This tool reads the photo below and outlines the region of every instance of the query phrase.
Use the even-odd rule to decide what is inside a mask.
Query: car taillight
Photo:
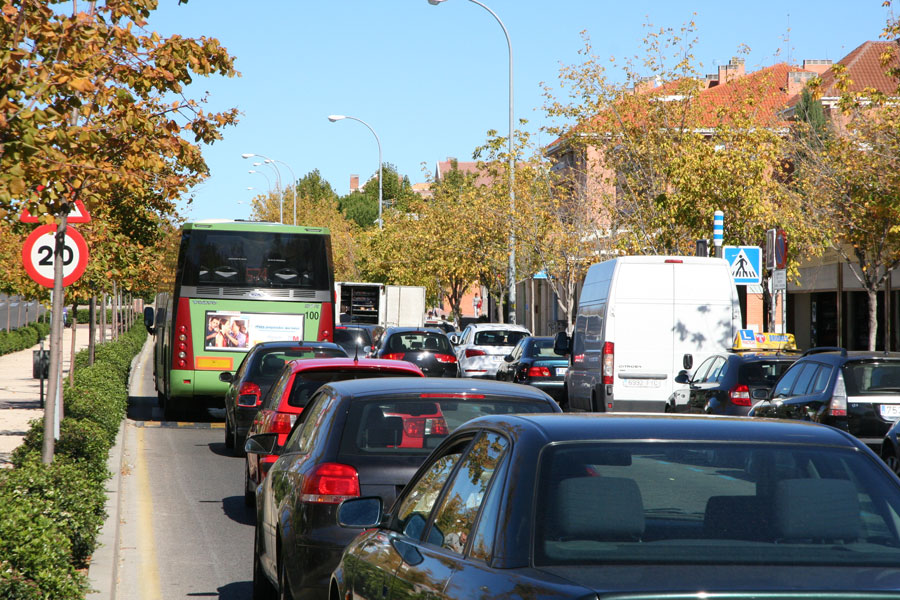
[[[255,407],[261,404],[261,390],[257,384],[250,382],[244,382],[239,390],[237,402],[238,406],[249,407]]]
[[[533,366],[528,369],[527,375],[531,377],[547,377],[551,376],[550,368],[544,367],[539,367]]]
[[[333,342],[333,331],[334,323],[333,302],[322,302],[319,317],[319,328],[317,336],[318,341],[324,341]]]
[[[614,342],[605,342],[602,351],[602,384],[610,384],[610,385],[614,383]]]
[[[751,401],[749,389],[748,385],[739,384],[730,390],[729,395],[731,403],[738,406],[751,406]]]
[[[470,348],[467,348],[464,353],[466,358],[470,358],[476,356],[481,356],[486,355],[486,352],[482,350]]]
[[[304,481],[301,490],[300,500],[304,502],[337,504],[346,499],[360,496],[360,490],[357,470],[352,466],[336,463],[323,463],[315,468]]]
[[[836,379],[832,396],[829,406],[829,411],[832,416],[847,417],[847,398],[845,382],[841,373],[839,373]]]
[[[448,435],[449,433],[445,420],[441,417],[434,418],[413,417],[409,418],[404,418],[403,423],[404,434],[409,437],[422,437],[426,435]]]
[[[289,434],[297,415],[282,413],[276,413],[269,426],[269,431],[273,433],[282,434]]]
[[[405,354],[403,353],[386,353],[388,354],[384,354],[382,358],[388,360],[404,360]]]
[[[456,363],[457,361],[456,357],[452,355],[442,354],[434,354],[434,358],[439,362],[444,363]]]
[[[185,298],[181,298],[178,303],[174,334],[172,358],[172,369],[181,370],[189,370],[194,368],[191,329],[191,320],[189,299]]]

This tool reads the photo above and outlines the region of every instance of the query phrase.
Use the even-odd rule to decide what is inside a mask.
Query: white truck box
[[[393,326],[401,326],[420,327],[424,325],[426,305],[426,289],[422,286],[412,286],[390,285],[379,283],[351,282],[335,282],[335,295],[338,307],[339,322],[380,325],[384,327]]]

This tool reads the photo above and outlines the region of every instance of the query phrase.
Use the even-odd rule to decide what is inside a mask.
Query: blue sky
[[[378,170],[376,139],[362,124],[347,120],[330,124],[328,114],[348,114],[370,123],[381,140],[384,161],[393,164],[414,183],[427,180],[422,164],[432,173],[436,161],[452,157],[470,161],[473,150],[485,141],[488,129],[508,132],[508,58],[506,41],[500,26],[486,10],[467,0],[449,0],[436,7],[423,0],[194,0],[179,6],[175,0],[160,0],[160,8],[151,15],[148,28],[161,34],[216,37],[235,58],[241,78],[197,78],[190,91],[194,98],[208,91],[210,110],[236,107],[243,113],[238,126],[225,130],[224,139],[203,151],[212,172],[208,180],[193,190],[188,219],[248,218],[250,198],[268,188],[264,176],[246,173],[253,168],[264,171],[275,186],[275,172],[240,158],[242,153],[262,154],[278,161],[283,183],[317,168],[339,194],[347,194],[351,174],[358,174],[362,182]],[[707,73],[728,61],[742,43],[750,47],[746,62],[748,71],[787,59],[789,47],[793,63],[808,59],[838,60],[864,41],[877,39],[888,15],[880,0],[759,0],[747,3],[703,1],[483,0],[506,24],[513,46],[515,117],[528,119],[533,132],[548,123],[541,110],[543,101],[541,82],[557,83],[560,63],[578,63],[582,29],[590,34],[596,55],[622,57],[640,52],[645,22],[676,28],[694,17],[699,41],[695,54]],[[544,133],[540,142],[553,141]]]

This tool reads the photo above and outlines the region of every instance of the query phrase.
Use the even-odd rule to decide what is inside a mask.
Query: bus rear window
[[[288,233],[231,231],[204,231],[192,230],[184,250],[181,286],[215,285],[221,287],[290,288],[329,290],[331,285],[328,269],[329,260],[326,236]]]

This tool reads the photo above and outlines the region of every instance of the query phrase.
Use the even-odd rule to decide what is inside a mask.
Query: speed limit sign
[[[23,265],[26,271],[35,282],[46,287],[53,288],[54,252],[56,228],[56,224],[48,224],[35,229],[28,237],[23,245],[22,254]],[[71,285],[84,273],[88,258],[88,249],[84,238],[75,230],[69,227],[65,233],[65,240],[62,253],[63,269],[63,286]]]

